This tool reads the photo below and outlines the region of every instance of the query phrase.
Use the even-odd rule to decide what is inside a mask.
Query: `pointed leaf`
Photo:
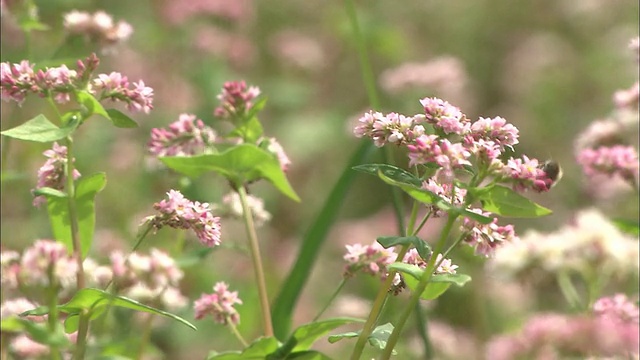
[[[61,128],[50,122],[44,115],[40,114],[32,119],[14,128],[3,131],[0,134],[17,139],[38,142],[53,142],[64,138],[73,132],[77,127],[79,123],[78,118],[72,118],[71,121]]]
[[[435,299],[444,293],[449,288],[451,284],[461,287],[471,280],[470,276],[463,274],[435,274],[437,275],[432,275],[427,286],[421,295],[421,299],[430,300]],[[424,274],[424,270],[415,265],[397,262],[389,265],[387,269],[396,271],[409,276],[403,276],[403,279],[410,290],[415,290],[420,280]]]
[[[228,137],[238,137],[244,139],[245,142],[250,143],[255,143],[262,136],[263,132],[263,128],[259,120],[254,117],[245,123],[239,126],[229,133]]]
[[[76,92],[77,101],[85,107],[88,113],[85,117],[85,119],[92,115],[99,115],[111,120],[109,115],[106,111],[102,105],[92,94],[85,90],[80,91]]]
[[[482,203],[482,208],[485,210],[501,216],[527,218],[539,217],[551,214],[551,210],[541,206],[521,195],[509,188],[501,186],[494,186],[489,189],[484,191],[469,189]]]
[[[414,185],[403,182],[398,181],[394,179],[387,177],[382,171],[378,171],[378,177],[386,183],[390,185],[398,187],[408,194],[413,198],[418,201],[425,204],[434,204],[438,205],[447,204],[448,208],[442,209],[446,211],[450,206],[446,201],[437,195],[427,190],[418,187]]]
[[[313,351],[309,350],[311,351],[296,352],[291,354],[286,357],[286,360],[294,360],[292,359],[299,360],[332,360],[330,357],[324,354],[317,351]]]
[[[386,323],[375,328],[369,336],[368,339],[369,344],[375,348],[384,349],[386,346],[388,339],[394,328],[391,323]],[[334,343],[345,338],[355,338],[359,336],[361,331],[356,332],[349,332],[330,336],[328,340],[330,343]],[[395,354],[395,350],[393,353]]]
[[[280,344],[274,337],[260,337],[252,343],[243,351],[233,351],[211,354],[207,358],[207,360],[262,360],[267,359],[269,355],[275,352]]]
[[[109,116],[107,118],[111,120],[114,125],[119,128],[135,128],[139,126],[135,121],[125,114],[116,109],[108,109],[106,111]]]
[[[277,159],[270,153],[252,144],[241,144],[218,154],[211,154],[187,157],[160,157],[161,161],[168,167],[185,175],[195,178],[205,173],[213,171],[218,173],[236,184],[240,184],[263,178],[270,182],[285,195],[296,201],[301,201],[288,181]]]
[[[405,170],[391,165],[385,164],[364,164],[353,167],[354,170],[369,174],[378,177],[378,173],[380,172],[386,177],[393,180],[398,183],[416,186],[416,187],[420,187],[423,181],[411,173]]]
[[[331,319],[323,320],[303,325],[297,328],[292,335],[292,337],[287,341],[283,347],[291,346],[291,344],[296,344],[291,351],[292,352],[302,351],[310,349],[314,342],[336,328],[348,324],[359,322],[363,322],[363,320],[354,318],[333,318]]]
[[[378,237],[377,242],[385,248],[389,248],[398,245],[405,245],[409,244],[415,247],[420,256],[423,260],[427,261],[431,255],[432,251],[428,243],[420,238],[416,236],[400,237],[402,236],[389,236],[387,237]]]
[[[44,187],[33,190],[33,194],[35,196],[47,196],[59,198],[67,198],[68,196],[65,192],[55,189],[48,187]]]

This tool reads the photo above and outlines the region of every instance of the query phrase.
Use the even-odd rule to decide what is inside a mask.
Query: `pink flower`
[[[637,304],[633,302],[624,294],[617,294],[613,296],[601,298],[594,303],[593,308],[595,314],[601,317],[605,317],[614,321],[619,321],[625,323],[631,323],[636,324],[640,323],[640,311]]]
[[[153,207],[161,213],[150,219],[153,225],[157,230],[166,225],[174,228],[183,229],[192,229],[196,234],[202,244],[208,247],[213,247],[219,245],[221,233],[220,218],[212,215],[211,210],[208,203],[193,202],[187,199],[178,190],[171,190],[167,193],[168,198],[157,203]]]
[[[115,24],[111,16],[103,11],[98,11],[93,14],[74,10],[64,15],[64,26],[67,31],[72,34],[78,34],[87,36],[93,41],[106,45],[108,45],[127,40],[133,32],[132,26],[128,23],[124,21],[120,21]]]
[[[39,306],[25,298],[18,298],[7,300],[5,300],[0,308],[0,318],[3,320],[10,317],[17,316],[26,311],[35,309]],[[46,315],[42,316],[30,316],[26,317],[28,320],[36,322],[42,322],[46,320]]]
[[[208,315],[213,316],[215,322],[225,325],[230,324],[237,325],[240,321],[240,315],[234,307],[235,304],[242,304],[242,300],[238,298],[238,294],[236,291],[232,292],[228,291],[228,285],[223,282],[217,282],[213,288],[214,293],[210,294],[203,294],[194,304],[195,318],[199,320]]]
[[[501,151],[506,147],[511,148],[518,143],[519,130],[514,126],[501,117],[487,118],[480,117],[477,121],[471,124],[470,136],[477,141],[481,140],[490,141],[499,146]]]
[[[482,224],[474,220],[465,217],[462,225],[460,229],[464,235],[464,240],[469,246],[474,246],[477,254],[487,257],[491,256],[497,247],[506,242],[511,242],[517,240],[513,225],[499,226],[497,223],[498,219],[496,217],[490,224]],[[479,209],[471,209],[473,212],[487,216],[492,215]]]
[[[104,74],[99,74],[97,78],[93,79],[92,84],[93,86],[91,90],[93,94],[97,96],[99,100],[110,99],[113,101],[123,101],[127,103],[128,110],[134,112],[143,112],[148,114],[153,107],[153,89],[146,86],[142,80],[132,84],[134,88],[130,88],[130,84],[126,76],[116,72],[112,72],[108,75]]]
[[[360,244],[346,245],[347,252],[343,257],[347,264],[345,268],[344,277],[352,277],[357,271],[361,270],[366,273],[375,276],[380,276],[383,280],[387,275],[386,266],[395,261],[396,255],[392,248],[386,249],[376,242],[374,242],[370,245],[364,246]]]
[[[190,114],[181,114],[178,120],[172,123],[166,128],[155,128],[151,130],[151,138],[148,144],[148,149],[149,153],[155,156],[175,156],[194,155],[204,153],[208,145],[213,144],[216,138],[216,134],[213,129],[205,125],[203,121]]]
[[[75,287],[77,269],[78,264],[76,260],[68,251],[62,243],[50,240],[37,240],[33,245],[25,250],[21,259],[19,277],[21,284],[32,286],[39,286],[46,287],[51,285],[51,280],[61,286],[63,290],[67,289],[71,289]],[[50,280],[49,272],[51,266],[53,279]]]
[[[276,139],[272,137],[273,138],[264,138],[258,141],[258,142],[262,148],[263,143],[267,142],[266,148],[268,151],[276,156],[280,164],[280,166],[283,172],[287,172],[291,163],[290,159],[285,152],[284,149]]]
[[[621,108],[628,108],[634,110],[638,110],[638,104],[640,96],[640,86],[638,81],[629,88],[630,89],[624,90],[619,90],[614,93],[613,99],[616,107]]]
[[[503,180],[512,184],[514,190],[521,192],[531,189],[537,192],[542,192],[549,191],[555,180],[555,179],[547,174],[543,169],[543,164],[540,164],[537,159],[529,159],[525,154],[523,157],[517,159],[511,158],[503,168],[503,172],[505,177]]]
[[[49,187],[58,190],[64,190],[66,183],[66,176],[65,167],[67,163],[67,149],[65,146],[61,146],[54,142],[53,144],[53,148],[42,153],[49,158],[42,167],[38,171],[38,181],[36,187],[32,192],[38,188]],[[33,205],[37,207],[46,202],[46,198],[43,195],[34,197]],[[81,176],[77,169],[74,169],[74,180]]]
[[[434,125],[437,129],[441,129],[446,134],[454,134],[463,135],[469,131],[469,122],[459,108],[456,107],[443,100],[436,98],[425,98],[420,101],[424,108],[427,123]]]
[[[451,198],[453,185],[445,183],[441,184],[436,181],[432,178],[428,178],[430,179],[423,181],[421,188],[429,191],[439,196],[443,199],[450,204],[452,203]],[[455,187],[455,195],[453,203],[455,205],[460,205],[464,203],[464,199],[468,190]],[[443,211],[435,205],[428,205],[429,210],[431,211],[434,217],[440,217],[444,215]]]
[[[260,89],[254,86],[248,87],[244,81],[240,81],[238,82],[226,82],[223,87],[222,93],[217,96],[217,98],[221,103],[214,111],[214,115],[223,118],[231,118],[242,117],[254,106],[252,101],[260,95]]]
[[[39,93],[40,91],[35,82],[35,73],[33,69],[33,65],[27,60],[23,60],[19,63],[11,64],[7,62],[0,63],[0,84],[2,100],[8,101],[12,100],[21,105],[24,101],[28,92],[32,92]]]
[[[583,168],[583,170],[587,176],[593,176],[599,174],[605,174],[611,176],[619,176],[628,181],[635,181],[638,177],[639,168],[637,151],[633,147],[629,146],[616,145],[609,147],[602,146],[596,149],[584,149],[577,155],[577,160]]]

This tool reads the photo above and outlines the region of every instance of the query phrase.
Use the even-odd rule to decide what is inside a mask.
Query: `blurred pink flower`
[[[634,303],[624,294],[617,294],[613,296],[600,298],[593,304],[593,310],[596,315],[601,317],[605,317],[614,321],[619,321],[625,323],[631,323],[640,324],[640,309],[638,308],[637,301]]]
[[[298,68],[308,71],[320,71],[325,64],[325,56],[323,48],[315,38],[305,35],[293,30],[286,30],[278,33],[271,37],[270,42],[271,51],[284,65],[292,65]]]
[[[218,282],[213,287],[214,293],[208,294],[204,294],[197,300],[194,303],[195,318],[199,320],[208,315],[213,316],[215,322],[225,325],[230,324],[237,325],[240,321],[240,317],[238,312],[233,306],[237,304],[242,304],[242,300],[238,296],[237,291],[232,292],[228,291],[228,285],[223,282]]]
[[[437,129],[441,129],[446,134],[452,134],[465,135],[469,130],[470,122],[460,110],[460,109],[441,99],[437,98],[425,98],[420,101],[424,108],[427,123],[432,124]]]
[[[151,155],[159,157],[164,156],[183,156],[203,154],[209,145],[213,144],[216,138],[216,134],[213,129],[205,125],[203,121],[190,114],[181,114],[178,120],[172,123],[166,128],[153,128],[151,131],[151,138],[148,143],[148,150]]]
[[[373,276],[378,276],[382,279],[386,278],[388,274],[386,268],[390,264],[396,260],[396,254],[392,248],[386,249],[375,241],[369,245],[356,244],[346,245],[347,252],[343,257],[347,264],[345,267],[344,277],[349,277],[353,276],[360,270]]]
[[[252,0],[235,0],[231,1],[223,0],[189,0],[177,2],[170,0],[165,0],[163,4],[162,12],[167,20],[174,25],[182,24],[190,18],[196,16],[210,15],[238,22],[246,22],[252,18],[254,13],[254,5]]]
[[[67,150],[66,146],[61,146],[54,142],[53,144],[53,148],[42,153],[49,158],[45,163],[38,171],[38,180],[36,188],[32,189],[32,193],[37,189],[47,187],[59,190],[64,190],[66,185],[66,172],[65,168],[68,160],[67,157]],[[37,207],[46,202],[46,197],[42,195],[34,197],[33,205]],[[73,174],[74,180],[78,179],[81,175],[77,169],[75,169]]]
[[[637,151],[631,146],[616,145],[610,147],[602,146],[595,149],[585,149],[580,152],[577,157],[577,161],[582,167],[585,175],[590,176],[598,174],[606,174],[610,176],[619,176],[627,181],[637,182],[639,168]]]
[[[482,224],[465,216],[460,230],[463,234],[463,240],[469,245],[475,247],[476,254],[482,255],[488,257],[492,256],[496,249],[506,243],[519,240],[512,225],[500,226],[497,223],[499,218],[495,218],[490,224]],[[471,209],[473,212],[491,217],[491,214],[478,209]]]
[[[103,11],[98,11],[92,14],[83,11],[73,10],[64,15],[64,27],[69,33],[74,34],[85,35],[92,41],[98,42],[103,45],[110,45],[127,40],[133,32],[132,26],[128,23],[124,21],[120,21],[114,24],[112,16]]]
[[[613,96],[613,100],[617,108],[626,108],[637,111],[639,105],[640,93],[640,86],[637,80],[629,89],[616,91]]]
[[[253,105],[252,101],[260,95],[260,88],[253,86],[248,87],[244,81],[229,81],[224,84],[222,91],[217,97],[221,104],[214,110],[214,115],[223,118],[232,118],[244,116],[248,112],[249,112]]]

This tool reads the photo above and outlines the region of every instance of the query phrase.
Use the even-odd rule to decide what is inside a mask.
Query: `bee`
[[[563,173],[561,168],[558,162],[551,160],[547,160],[542,164],[538,167],[544,171],[548,179],[552,181],[551,187],[555,186],[555,185],[562,177]]]

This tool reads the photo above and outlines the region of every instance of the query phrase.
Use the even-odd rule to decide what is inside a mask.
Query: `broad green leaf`
[[[413,245],[423,260],[427,261],[431,255],[432,251],[430,247],[427,242],[416,236],[400,237],[402,236],[390,236],[386,237],[378,237],[377,242],[385,248],[389,248],[398,245],[404,245],[409,244]]]
[[[624,233],[631,235],[636,236],[636,237],[640,235],[640,223],[636,220],[618,219],[611,220],[617,228]]]
[[[116,109],[108,109],[106,111],[109,116],[107,118],[111,120],[114,125],[119,128],[135,128],[139,126],[135,121],[125,114],[120,111]]]
[[[408,194],[413,198],[418,201],[425,204],[448,204],[445,200],[433,193],[427,190],[418,187],[414,185],[403,182],[398,181],[394,179],[387,177],[382,171],[378,171],[378,177],[386,183],[390,185],[398,187]],[[442,209],[446,211],[448,208]]]
[[[368,339],[369,344],[375,348],[384,349],[386,346],[388,338],[393,331],[394,327],[391,323],[386,323],[375,328],[369,336]],[[361,331],[356,332],[349,332],[330,336],[328,340],[331,344],[341,340],[345,338],[355,338],[359,336]],[[395,354],[395,349],[393,353]]]
[[[255,143],[262,136],[263,132],[263,128],[259,120],[254,117],[245,123],[235,128],[228,136],[233,137],[238,137],[244,139],[245,142],[250,143]]]
[[[51,331],[46,323],[37,323],[26,320],[23,323],[25,330],[29,335],[30,338],[37,342],[45,345],[49,345],[59,347],[63,347],[68,345],[69,341],[62,330],[62,327],[57,324],[55,329],[52,333]]]
[[[353,167],[354,170],[372,175],[378,177],[380,172],[386,177],[393,180],[398,183],[416,186],[416,187],[420,187],[423,181],[411,173],[405,170],[391,165],[385,164],[364,164]]]
[[[370,141],[362,140],[359,146],[350,158],[336,183],[328,194],[324,196],[325,202],[306,232],[294,265],[288,275],[274,302],[272,317],[276,336],[284,339],[288,336],[293,312],[302,290],[306,284],[319,253],[322,245],[327,238],[328,233],[335,220],[349,188],[354,180],[356,174],[351,168],[362,162],[368,154],[376,149]]]
[[[294,347],[286,353],[302,351],[310,349],[314,342],[336,328],[348,324],[359,322],[364,322],[363,320],[354,318],[333,318],[319,321],[303,325],[297,328],[293,333],[289,340],[283,346],[283,348],[294,346]]]
[[[469,210],[470,209],[463,209],[461,213],[462,216],[469,218],[478,222],[482,224],[488,224],[492,222],[493,222],[494,218],[486,216],[483,215]]]
[[[299,360],[332,360],[330,357],[324,354],[317,351],[313,351],[311,350],[309,351],[297,352],[290,354],[286,357],[286,360],[294,360],[292,359]]]
[[[195,330],[198,329],[186,320],[176,315],[143,304],[137,301],[122,296],[118,296],[99,289],[91,288],[85,288],[78,291],[69,302],[57,306],[58,311],[72,315],[77,315],[84,311],[88,312],[103,311],[99,307],[110,306],[115,306],[163,316],[173,319]],[[23,313],[20,316],[35,315],[41,315],[48,314],[49,308],[45,306],[41,306],[37,308]]]
[[[83,259],[88,253],[92,244],[95,227],[95,195],[105,187],[106,183],[106,177],[105,173],[97,173],[87,177],[81,177],[78,181],[76,187],[76,206],[78,222],[78,227]],[[64,244],[71,253],[73,246],[69,216],[69,203],[67,198],[61,198],[47,194],[43,194],[47,197],[47,208],[54,238]]]
[[[241,352],[237,351],[209,354],[206,360],[258,360],[258,359],[262,360],[267,359],[267,357],[278,349],[279,343],[274,337],[261,337],[250,344],[248,348]]]
[[[541,206],[521,195],[509,188],[501,186],[494,186],[486,191],[479,191],[472,189],[468,189],[473,193],[476,198],[480,200],[484,210],[506,217],[511,217],[528,218],[539,217],[551,214],[551,210]]]
[[[25,18],[19,21],[19,26],[23,32],[29,32],[34,30],[37,31],[44,31],[49,30],[49,26],[33,18]]]
[[[88,113],[84,118],[85,119],[92,115],[99,115],[111,120],[110,116],[101,104],[92,94],[85,90],[80,91],[76,92],[77,101],[87,109]]]
[[[170,168],[185,175],[195,178],[207,172],[216,172],[225,177],[235,184],[244,183],[263,178],[270,182],[285,195],[296,201],[300,201],[299,197],[291,187],[277,159],[270,153],[252,144],[242,144],[218,154],[211,154],[187,157],[160,157],[161,161]]]
[[[71,121],[61,128],[52,123],[42,114],[40,114],[32,119],[16,127],[1,132],[2,135],[17,139],[38,142],[53,142],[65,138],[75,130],[79,123],[78,118],[73,118]]]
[[[265,107],[268,99],[267,97],[261,97],[254,103],[245,116],[246,119],[254,119],[258,113],[260,111]]]

